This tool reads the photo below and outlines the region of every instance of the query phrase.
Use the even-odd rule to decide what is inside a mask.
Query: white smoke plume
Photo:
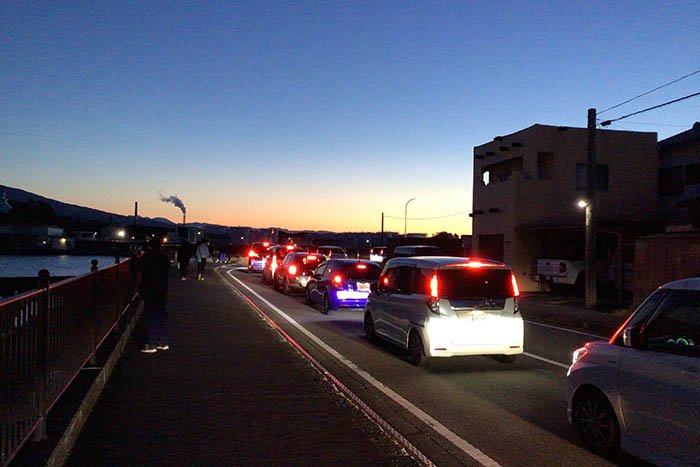
[[[159,193],[161,201],[168,203],[172,203],[173,204],[181,210],[183,214],[186,214],[186,208],[183,202],[178,196],[174,195],[173,195],[166,197],[161,194],[163,193]]]

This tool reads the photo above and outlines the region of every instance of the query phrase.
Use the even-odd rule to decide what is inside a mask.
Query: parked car
[[[376,288],[367,301],[364,322],[365,333],[372,341],[378,338],[388,341],[408,350],[408,360],[415,365],[425,365],[430,357],[447,357],[465,355],[493,355],[501,361],[512,362],[523,350],[523,321],[517,306],[519,292],[514,274],[506,264],[492,260],[454,257],[407,257],[391,259],[387,262]]]
[[[313,251],[324,256],[327,259],[347,258],[347,254],[345,250],[341,247],[332,245],[322,245],[314,248],[313,247]]]
[[[619,448],[631,454],[659,465],[700,465],[700,450],[697,445],[700,438],[700,277],[672,282],[660,287],[643,302],[608,341],[589,342],[574,352],[567,378],[568,386],[567,411],[568,417],[587,447],[600,454],[607,455],[614,454]]]
[[[273,279],[273,288],[279,290],[288,295],[294,292],[304,292],[308,281],[312,276],[314,270],[325,260],[324,256],[311,253],[294,251],[286,255],[280,266],[276,269]]]
[[[387,246],[375,246],[370,249],[369,259],[374,262],[381,263],[384,261],[387,255]]]
[[[291,244],[286,244],[284,245],[275,245],[269,248],[262,273],[262,278],[265,283],[272,283],[274,276],[276,270],[282,262],[286,255],[291,252],[296,250],[296,246]]]
[[[403,245],[395,247],[391,257],[403,257],[426,256],[444,256],[445,254],[442,249],[436,246],[428,245]]]
[[[323,313],[328,314],[330,310],[341,308],[360,308],[364,307],[372,287],[376,285],[381,269],[376,263],[365,260],[341,259],[330,259],[322,264],[315,270],[311,279],[306,283],[305,300],[308,305],[321,304]]]
[[[265,259],[268,251],[271,246],[271,242],[253,242],[249,248],[247,254],[248,260],[248,264],[247,268],[248,272],[262,272],[265,264]]]

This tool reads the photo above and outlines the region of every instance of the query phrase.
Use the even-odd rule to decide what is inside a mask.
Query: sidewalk
[[[229,292],[211,266],[204,281],[180,281],[173,267],[169,296],[172,339],[171,349],[150,354],[140,353],[145,331],[138,327],[67,460],[66,465],[411,465],[418,464],[373,425],[363,414],[335,391],[330,383],[308,364],[239,297]]]
[[[525,293],[519,298],[520,311],[526,320],[536,321],[595,333],[608,337],[612,335],[634,310],[617,308],[608,303],[604,303],[596,310],[585,309],[585,299],[573,296],[533,293]]]

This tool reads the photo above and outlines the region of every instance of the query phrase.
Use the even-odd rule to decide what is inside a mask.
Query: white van
[[[407,257],[390,259],[386,264],[375,289],[370,295],[365,309],[364,326],[366,335],[371,339],[380,338],[393,343],[409,351],[408,361],[417,365],[424,365],[430,357],[448,357],[462,355],[493,355],[502,361],[513,361],[517,355],[523,352],[523,321],[517,306],[518,287],[512,270],[504,263],[483,259],[452,257]]]

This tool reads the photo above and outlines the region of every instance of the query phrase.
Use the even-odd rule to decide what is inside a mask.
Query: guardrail
[[[87,362],[93,359],[99,346],[119,322],[135,294],[137,273],[133,268],[129,259],[107,268],[51,285],[46,289],[26,293],[0,303],[0,465],[7,465],[26,441],[33,435],[39,440],[46,434],[46,415]]]

